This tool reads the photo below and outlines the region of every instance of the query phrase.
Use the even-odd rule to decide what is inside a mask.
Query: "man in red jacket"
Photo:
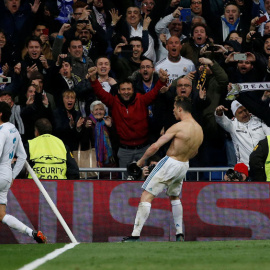
[[[114,96],[104,90],[96,77],[97,67],[93,67],[88,70],[88,76],[92,86],[96,95],[102,102],[108,106],[112,113],[112,117],[120,140],[120,145],[118,153],[119,163],[119,167],[124,168],[131,162],[138,160],[148,147],[148,134],[149,130],[148,119],[148,106],[155,100],[159,93],[161,88],[166,89],[166,85],[168,78],[167,72],[161,69],[159,73],[159,79],[153,89],[147,93],[143,95],[139,93],[134,93],[134,89],[131,81],[127,79],[119,84],[118,94]]]

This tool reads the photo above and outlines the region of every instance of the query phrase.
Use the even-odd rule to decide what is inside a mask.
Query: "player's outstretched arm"
[[[157,152],[160,148],[161,147],[172,139],[173,139],[177,131],[176,126],[174,125],[166,131],[167,132],[163,135],[154,143],[148,148],[140,160],[137,161],[137,165],[140,167],[144,166],[146,160]]]

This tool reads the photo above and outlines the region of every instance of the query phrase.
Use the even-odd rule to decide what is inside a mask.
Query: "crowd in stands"
[[[47,118],[52,124],[52,134],[61,139],[75,155],[77,162],[81,152],[88,151],[83,161],[89,159],[89,151],[93,150],[94,156],[91,167],[119,167],[124,168],[131,162],[139,159],[148,147],[176,121],[173,112],[174,100],[176,96],[185,96],[191,98],[193,109],[193,117],[203,128],[204,140],[197,156],[190,161],[190,167],[233,167],[238,163],[244,163],[249,169],[249,157],[254,147],[270,133],[270,0],[103,0],[0,0],[0,100],[8,103],[12,109],[11,122],[16,125],[25,144],[35,137],[34,130],[35,122],[39,119]],[[227,93],[236,84],[247,84],[248,90],[237,94],[233,102],[226,99]],[[263,87],[258,91],[252,91],[254,83],[262,83]],[[158,151],[158,156],[163,157],[166,153],[167,145]],[[191,11],[190,15],[185,15],[187,8]]]

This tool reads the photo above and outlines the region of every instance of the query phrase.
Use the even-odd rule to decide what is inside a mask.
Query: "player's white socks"
[[[183,208],[180,200],[173,200],[171,201],[173,217],[176,229],[176,234],[183,233],[182,222],[183,224]]]
[[[140,236],[140,234],[144,224],[146,221],[150,213],[151,207],[151,203],[147,202],[141,202],[139,204],[135,220],[134,228],[133,229],[132,236]]]
[[[29,235],[30,237],[34,237],[32,235],[33,230],[24,224],[16,218],[14,216],[6,214],[2,220],[2,224],[3,223],[9,226],[9,227],[14,229],[22,233]]]

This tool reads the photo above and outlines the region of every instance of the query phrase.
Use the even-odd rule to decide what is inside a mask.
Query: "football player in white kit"
[[[14,125],[8,122],[11,114],[11,109],[8,104],[4,102],[0,102],[0,221],[5,224],[14,229],[20,232],[28,235],[33,238],[39,243],[46,243],[47,239],[41,231],[34,231],[30,228],[24,224],[12,215],[6,214],[7,194],[14,180],[24,166],[27,155],[26,154],[18,131]],[[14,156],[16,156],[17,160],[15,165],[12,170],[11,164]]]
[[[170,127],[163,136],[162,136],[148,148],[140,160],[137,161],[137,166],[142,167],[147,159],[152,156],[165,144],[171,140],[171,143],[165,157],[159,161],[147,178],[142,187],[144,190],[142,194],[135,220],[133,230],[131,235],[122,239],[122,242],[135,242],[139,240],[142,229],[150,213],[152,201],[165,189],[167,190],[166,194],[169,196],[172,207],[172,212],[176,230],[176,241],[184,241],[184,237],[182,225],[183,219],[183,208],[179,196],[182,189],[182,183],[189,166],[189,160],[196,155],[203,140],[203,132],[201,127],[193,118],[191,114],[192,107],[191,102],[187,97],[181,97],[177,96],[175,99],[174,108],[173,112],[175,117],[179,122]]]

